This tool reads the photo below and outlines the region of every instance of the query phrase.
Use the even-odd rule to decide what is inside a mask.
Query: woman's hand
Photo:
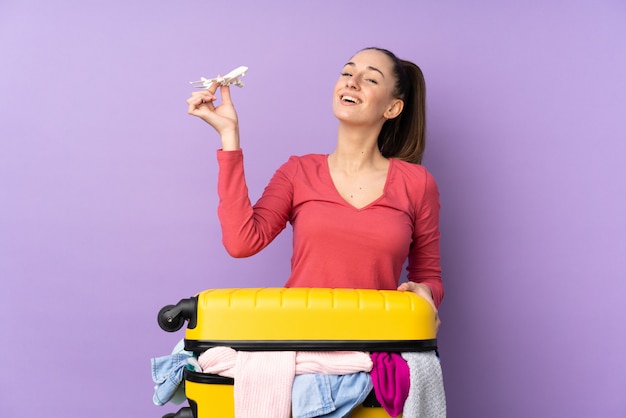
[[[403,283],[398,286],[397,290],[402,291],[410,291],[425,299],[432,307],[435,313],[435,321],[436,331],[437,331],[441,323],[438,313],[438,309],[436,307],[429,287],[423,284],[416,283],[411,281],[408,281]]]
[[[192,93],[191,97],[187,99],[189,114],[200,118],[206,122],[214,128],[222,138],[222,149],[227,150],[239,149],[239,144],[238,121],[237,114],[231,99],[229,86],[220,86],[219,83],[214,83],[208,90],[204,90]],[[219,85],[222,98],[222,103],[216,106],[217,98],[215,94]]]

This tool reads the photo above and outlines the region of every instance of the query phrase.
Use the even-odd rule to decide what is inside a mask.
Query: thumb
[[[222,103],[226,103],[227,104],[232,105],[232,101],[230,93],[230,86],[225,85],[227,86],[220,86],[220,91],[222,98]]]
[[[411,282],[402,282],[397,288],[397,290],[402,291],[413,291],[413,289],[411,285],[414,284]]]

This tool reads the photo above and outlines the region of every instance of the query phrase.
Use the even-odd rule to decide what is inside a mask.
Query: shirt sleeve
[[[423,198],[418,208],[414,226],[413,241],[411,245],[407,269],[408,273],[408,280],[427,285],[431,291],[435,305],[438,307],[444,297],[444,289],[441,275],[439,213],[440,206],[438,189],[433,176],[426,172]]]
[[[218,180],[218,216],[222,230],[222,241],[225,248],[231,256],[240,258],[254,255],[264,248],[285,228],[291,211],[293,192],[293,185],[290,179],[289,171],[295,167],[291,160],[283,165],[273,176],[257,203],[253,207],[250,201],[244,172],[243,155],[242,150],[230,151],[217,150],[217,158],[219,167]]]

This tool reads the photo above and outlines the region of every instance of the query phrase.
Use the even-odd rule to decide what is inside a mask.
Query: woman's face
[[[394,96],[396,80],[393,70],[393,61],[382,52],[375,50],[363,50],[353,56],[343,68],[340,76],[334,87],[333,112],[338,119],[347,123],[382,125],[386,120],[397,116],[402,109],[402,101]]]

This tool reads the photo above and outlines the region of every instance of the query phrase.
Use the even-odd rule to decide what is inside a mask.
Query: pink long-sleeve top
[[[293,252],[291,260],[291,273],[285,287],[306,287],[396,289],[406,259],[408,280],[428,285],[437,307],[444,295],[440,266],[439,195],[434,178],[424,167],[391,158],[383,194],[369,205],[359,209],[351,205],[339,194],[331,178],[326,155],[314,154],[291,158],[278,169],[254,206],[250,203],[245,177],[242,151],[219,151],[217,153],[219,167],[218,184],[219,203],[218,210],[225,248],[233,257],[246,257],[257,253],[265,247],[290,223],[293,229]]]

